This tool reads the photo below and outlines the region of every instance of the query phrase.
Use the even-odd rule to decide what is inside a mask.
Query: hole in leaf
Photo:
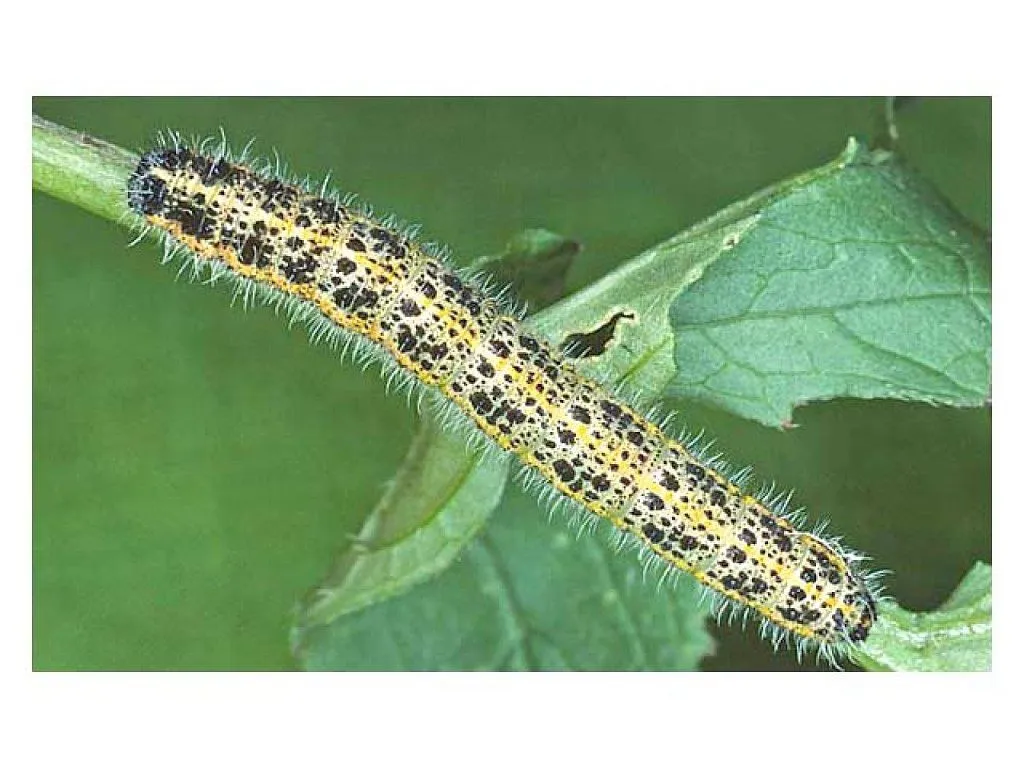
[[[561,351],[569,358],[576,359],[595,357],[605,352],[614,339],[616,328],[620,321],[631,321],[636,319],[636,315],[630,311],[618,311],[590,332],[569,334],[560,344]]]

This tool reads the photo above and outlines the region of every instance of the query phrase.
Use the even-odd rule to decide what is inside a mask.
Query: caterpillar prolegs
[[[687,572],[736,606],[757,612],[776,640],[794,638],[799,651],[810,645],[833,661],[867,638],[877,614],[871,577],[858,570],[858,556],[812,533],[800,531],[769,502],[756,498],[598,383],[582,375],[558,350],[523,327],[520,319],[484,287],[458,273],[411,236],[347,202],[231,160],[224,150],[212,155],[174,142],[143,155],[126,189],[129,207],[168,237],[169,247],[184,246],[198,262],[233,276],[247,293],[259,287],[300,303],[314,317],[315,335],[349,332],[426,388],[435,391],[498,447],[510,453],[560,495],[625,532],[669,565]]]

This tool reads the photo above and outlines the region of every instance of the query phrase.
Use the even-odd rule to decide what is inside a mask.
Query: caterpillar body
[[[293,299],[314,319],[314,335],[346,333],[423,386],[438,393],[497,447],[512,454],[559,496],[608,521],[672,567],[689,573],[736,609],[756,612],[775,641],[794,639],[798,653],[811,646],[832,662],[866,639],[877,616],[872,576],[859,571],[859,556],[814,533],[802,532],[770,503],[744,491],[739,484],[597,382],[582,375],[558,350],[523,327],[519,318],[472,278],[461,275],[416,238],[348,202],[282,179],[268,168],[256,170],[230,157],[223,146],[215,154],[184,146],[175,136],[169,144],[143,154],[126,188],[128,207],[165,236],[169,251],[184,247],[195,263],[232,276],[247,295],[257,289]]]

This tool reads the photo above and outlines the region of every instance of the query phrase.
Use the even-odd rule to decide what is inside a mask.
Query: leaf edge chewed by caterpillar
[[[760,615],[762,632],[777,645],[792,638],[799,654],[811,648],[834,665],[867,637],[877,617],[878,575],[860,572],[862,557],[817,532],[802,532],[775,500],[764,501],[742,489],[742,477],[729,478],[719,463],[702,458],[692,445],[672,438],[658,424],[579,371],[552,346],[523,327],[520,317],[487,287],[449,267],[441,254],[389,220],[380,221],[354,202],[282,177],[280,167],[250,168],[244,156],[233,160],[223,140],[216,152],[206,153],[206,143],[187,145],[175,135],[142,156],[126,189],[129,208],[164,236],[167,260],[180,253],[196,274],[207,266],[213,278],[227,276],[248,303],[255,295],[285,304],[311,324],[311,338],[341,342],[365,360],[379,360],[391,376],[438,394],[446,419],[469,423],[485,444],[513,454],[525,468],[528,484],[606,521],[671,567],[691,574],[719,598],[719,610]]]

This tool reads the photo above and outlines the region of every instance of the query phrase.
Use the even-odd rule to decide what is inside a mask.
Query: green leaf
[[[482,258],[473,264],[474,269],[488,273],[498,285],[508,285],[518,299],[526,303],[534,313],[552,304],[564,295],[566,287],[566,277],[573,260],[581,249],[579,243],[543,229],[529,229],[519,233],[509,240],[502,254]]]
[[[675,297],[669,314],[674,336],[676,373],[667,391],[673,395],[703,401],[772,426],[791,423],[793,407],[811,401],[842,397],[907,399],[954,406],[980,406],[990,400],[991,330],[990,256],[986,242],[921,180],[886,152],[870,152],[853,141],[843,156],[817,174],[798,180],[764,206],[751,227],[727,254],[708,267],[699,283]]]
[[[875,671],[989,671],[991,666],[992,627],[991,612],[991,565],[977,563],[946,602],[933,613],[911,613],[890,602],[882,603],[878,620],[869,638],[854,657],[864,668]]]
[[[575,536],[561,520],[549,521],[530,496],[519,490],[511,491],[485,530],[456,564],[435,579],[397,598],[309,631],[297,653],[300,663],[308,670],[690,670],[713,648],[703,624],[704,611],[696,608],[697,582],[683,577],[677,587],[658,585],[653,568],[644,579],[644,570],[635,553],[614,552],[604,536],[589,534]]]
[[[716,260],[728,244],[740,240],[756,220],[756,212],[732,206],[702,225],[691,229],[635,257],[601,279],[527,320],[527,325],[554,344],[559,345],[600,332],[614,321],[614,333],[601,354],[579,360],[578,367],[588,375],[614,385],[625,384],[638,403],[649,404],[657,400],[675,372],[672,354],[672,330],[667,318],[672,300],[699,279],[708,265]]]
[[[312,591],[298,611],[292,643],[302,643],[301,635],[312,626],[328,623],[348,613],[398,594],[444,570],[478,532],[501,499],[507,477],[508,457],[468,452],[464,437],[440,427],[432,417],[423,420],[403,463],[383,497],[365,522],[359,536],[340,551],[326,578]]]

